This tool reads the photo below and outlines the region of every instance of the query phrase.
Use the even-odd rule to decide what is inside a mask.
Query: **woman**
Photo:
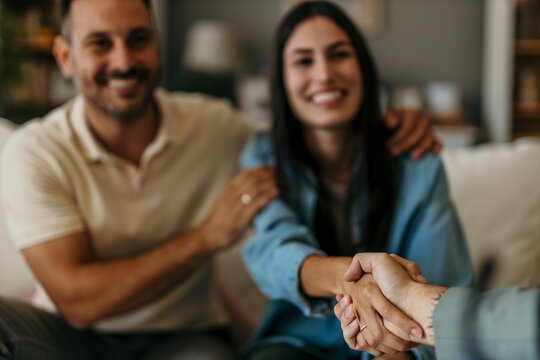
[[[344,282],[343,276],[354,254],[363,251],[383,251],[396,253],[419,264],[429,281],[449,285],[469,285],[472,279],[472,268],[461,229],[449,199],[443,166],[437,157],[429,156],[414,162],[409,156],[393,157],[386,146],[390,136],[381,119],[378,97],[378,77],[366,44],[353,24],[339,8],[325,1],[301,3],[280,22],[275,40],[271,70],[273,132],[254,137],[243,153],[242,166],[250,167],[263,163],[275,163],[280,199],[274,201],[254,219],[255,234],[244,247],[243,256],[249,271],[261,290],[272,300],[248,356],[252,359],[335,359],[358,358],[358,352],[349,349],[343,339],[339,321],[332,316],[333,296],[337,294],[351,295],[367,342],[360,348],[376,355],[409,349],[412,345],[397,338],[386,329],[383,322],[416,331],[420,328],[384,298],[368,274],[355,283]],[[417,353],[429,358],[429,349],[418,348]]]

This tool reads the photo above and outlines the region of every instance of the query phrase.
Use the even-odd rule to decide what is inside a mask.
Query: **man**
[[[195,354],[207,359],[227,359],[233,356],[227,341],[226,322],[211,285],[211,255],[237,240],[255,214],[277,195],[272,168],[266,166],[235,175],[237,156],[251,130],[226,102],[197,95],[171,94],[156,88],[160,71],[158,39],[151,21],[148,1],[142,0],[62,0],[62,34],[55,39],[53,54],[64,75],[73,79],[80,92],[78,97],[46,116],[45,120],[30,122],[10,139],[3,156],[2,193],[12,240],[21,251],[40,283],[33,307],[8,299],[0,300],[0,359],[160,359],[175,356],[186,360]],[[407,118],[389,117],[389,127],[402,123],[390,146],[397,153],[416,143],[416,153],[438,145],[424,119],[414,114]]]
[[[539,289],[523,290],[515,287],[483,291],[467,288],[451,288],[426,284],[417,265],[398,256],[381,253],[362,253],[355,256],[345,276],[346,280],[354,281],[360,278],[363,273],[372,273],[374,278],[383,294],[393,303],[423,327],[424,333],[423,338],[415,338],[391,324],[385,324],[397,335],[404,339],[435,346],[437,359],[540,359],[540,293]],[[338,297],[339,302],[334,308],[335,315],[341,320],[344,338],[350,347],[354,349],[358,342],[362,342],[362,320],[355,317],[350,297]]]

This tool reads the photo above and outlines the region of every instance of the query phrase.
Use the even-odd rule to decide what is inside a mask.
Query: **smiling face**
[[[283,81],[289,103],[294,114],[305,127],[320,128],[343,128],[347,126],[359,110],[362,100],[362,78],[356,54],[347,34],[331,20],[324,16],[315,16],[298,24],[285,44],[283,55]]]
[[[77,0],[72,3],[69,16],[71,25],[70,40],[59,38],[55,43],[54,54],[64,74],[73,78],[77,86],[84,96],[87,104],[93,110],[125,122],[135,119],[149,109],[159,79],[160,65],[158,40],[152,26],[149,11],[142,1],[124,0]]]

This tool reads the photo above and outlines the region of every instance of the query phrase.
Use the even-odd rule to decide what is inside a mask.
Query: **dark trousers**
[[[234,351],[225,329],[218,329],[201,332],[132,333],[122,334],[105,334],[90,329],[80,330],[71,327],[61,316],[43,311],[32,306],[15,300],[0,297],[0,360],[125,360],[171,360],[175,359],[192,360],[227,360],[235,358]]]
[[[272,360],[276,359],[283,360],[316,360],[316,358],[301,350],[286,344],[267,344],[256,349],[250,352],[245,358],[247,360]]]

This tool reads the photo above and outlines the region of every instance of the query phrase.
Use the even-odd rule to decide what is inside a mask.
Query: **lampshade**
[[[186,43],[183,55],[183,64],[186,69],[191,70],[213,73],[225,73],[235,71],[238,61],[238,50],[237,39],[235,33],[227,24],[216,21],[206,20],[200,20],[191,25],[187,33]]]

